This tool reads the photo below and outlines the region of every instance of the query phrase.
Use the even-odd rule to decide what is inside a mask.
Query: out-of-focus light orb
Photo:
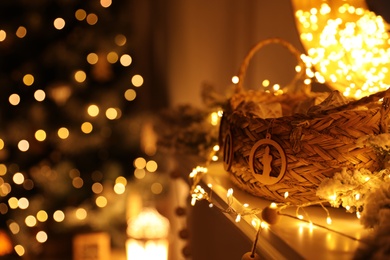
[[[0,164],[0,176],[4,176],[7,172],[7,168],[6,165],[2,164]]]
[[[34,82],[34,76],[31,74],[27,74],[23,76],[23,83],[27,86],[31,86]]]
[[[75,168],[69,171],[69,177],[73,179],[73,178],[80,177],[80,171],[77,169]]]
[[[113,51],[111,53],[110,51],[107,55],[107,61],[112,64],[116,63],[118,61],[119,57],[117,53]]]
[[[65,21],[64,19],[59,17],[60,18],[56,18],[53,23],[54,27],[58,30],[60,30],[64,28],[65,26]]]
[[[16,197],[12,197],[8,199],[8,204],[11,209],[15,209],[18,208],[18,199]]]
[[[132,84],[136,87],[139,87],[143,85],[144,81],[144,80],[142,76],[137,74],[138,75],[134,75],[131,80]]]
[[[26,190],[32,190],[34,187],[34,182],[30,179],[26,179],[23,183],[23,188]]]
[[[39,212],[38,210],[36,217],[38,221],[42,222],[46,222],[48,218],[48,215],[46,211],[42,210],[40,210]]]
[[[138,168],[134,170],[134,177],[138,179],[142,179],[145,178],[146,174],[146,173],[145,169],[140,169]]]
[[[108,108],[106,111],[106,117],[110,120],[112,120],[120,118],[121,114],[121,112],[119,108]]]
[[[145,158],[141,157],[139,157],[135,159],[133,163],[134,167],[138,169],[144,169],[146,167],[146,163],[147,163]]]
[[[35,132],[35,136],[36,140],[41,142],[45,140],[47,135],[46,136],[46,132],[44,130],[40,129]]]
[[[32,227],[36,226],[37,222],[37,218],[36,220],[35,216],[30,215],[25,218],[25,223],[28,227]]]
[[[13,176],[13,180],[15,184],[19,185],[23,184],[23,183],[25,179],[23,174],[19,172],[15,173]]]
[[[147,162],[146,166],[146,170],[150,172],[155,172],[157,170],[158,166],[157,162],[153,160],[151,160]]]
[[[58,210],[54,212],[53,215],[53,219],[57,222],[61,222],[65,219],[65,215],[63,211],[59,210]]]
[[[46,93],[41,89],[39,89],[35,91],[34,94],[34,98],[39,102],[45,101],[44,100],[46,97]]]
[[[8,206],[4,203],[0,203],[0,214],[3,214],[4,215],[8,213]]]
[[[27,29],[23,26],[19,26],[16,32],[16,36],[19,38],[23,38],[25,37],[27,33]]]
[[[122,183],[116,183],[114,186],[114,192],[119,195],[124,193],[126,189],[125,185]]]
[[[86,79],[86,73],[84,71],[80,70],[76,71],[74,75],[74,79],[79,83],[83,83]]]
[[[107,8],[110,6],[111,6],[112,2],[112,0],[100,0],[100,3],[102,7]]]
[[[89,106],[88,105],[87,111],[88,115],[92,117],[96,117],[99,113],[99,107],[97,105],[93,104]]]
[[[234,84],[238,84],[239,82],[239,77],[237,76],[233,76],[232,79],[232,83]]]
[[[6,32],[4,30],[0,30],[0,42],[3,42],[6,38]]]
[[[83,208],[78,208],[75,213],[76,214],[76,218],[80,220],[82,220],[86,219],[87,215],[87,211]]]
[[[20,103],[20,99],[21,100],[19,95],[15,93],[13,95],[12,93],[9,97],[9,103],[14,106],[18,105]]]
[[[97,182],[93,184],[92,187],[92,191],[96,194],[100,194],[103,190],[103,185],[101,183]]]
[[[12,234],[14,234],[14,235],[19,233],[20,232],[20,228],[19,224],[15,223],[17,222],[12,222],[9,224],[9,228]]]
[[[23,246],[19,244],[17,245],[15,245],[14,248],[15,252],[19,255],[17,256],[23,256],[25,254],[25,250]]]
[[[45,243],[47,241],[48,237],[47,233],[43,231],[39,231],[36,235],[36,240],[40,243]]]
[[[96,14],[92,13],[91,13],[87,15],[86,20],[89,25],[95,25],[98,21],[98,16]]]
[[[130,55],[126,54],[123,54],[120,58],[120,62],[122,66],[126,67],[130,66],[131,62],[132,64],[132,59]]]
[[[11,189],[12,189],[10,184],[8,183],[4,183],[0,185],[0,196],[3,197],[7,196],[11,191]]]
[[[124,94],[125,99],[129,101],[131,101],[135,100],[136,96],[136,91],[132,89],[127,89]]]
[[[83,133],[87,134],[91,133],[93,129],[93,125],[89,122],[85,122],[81,125],[81,129]]]
[[[0,138],[0,150],[2,150],[4,147],[5,144],[4,144],[4,141]],[[2,172],[0,171],[0,172]],[[1,173],[0,174],[1,175]]]
[[[68,129],[64,127],[61,127],[58,131],[57,133],[59,138],[63,139],[67,139],[69,137],[69,133],[70,134]]]
[[[21,209],[27,209],[29,206],[29,202],[27,198],[23,197],[19,199],[18,202],[18,207]]]
[[[75,14],[75,18],[80,21],[82,21],[86,18],[87,14],[85,10],[81,9],[77,9],[79,10],[76,10]]]
[[[127,179],[125,177],[121,176],[120,176],[116,178],[115,183],[122,183],[123,185],[127,185]]]
[[[120,46],[124,46],[126,44],[127,40],[127,39],[123,34],[119,34],[117,35],[116,35],[114,40],[115,40],[116,45]]]
[[[155,182],[157,183],[153,183],[151,186],[151,192],[156,195],[161,194],[163,190],[163,185],[161,183]]]
[[[18,149],[23,152],[26,152],[29,148],[29,142],[26,140],[20,140],[18,143]]]
[[[98,196],[95,201],[96,205],[101,208],[105,207],[107,204],[108,203],[106,197],[102,196]]]
[[[79,177],[75,177],[72,181],[72,185],[76,188],[82,188],[84,184],[84,183],[83,179]]]
[[[98,61],[98,55],[95,53],[89,53],[87,56],[87,62],[92,65],[96,64]]]

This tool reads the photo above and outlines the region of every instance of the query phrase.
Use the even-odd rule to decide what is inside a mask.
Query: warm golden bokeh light
[[[103,185],[100,183],[97,182],[93,184],[92,187],[92,191],[96,194],[100,194],[103,190]]]
[[[14,249],[15,251],[18,255],[19,256],[23,256],[25,254],[25,250],[23,246],[18,244],[19,245],[15,245]]]
[[[60,30],[64,28],[65,26],[65,20],[62,18],[56,18],[53,23],[54,27],[58,30]]]
[[[92,65],[96,64],[98,61],[98,55],[95,53],[89,53],[87,56],[87,62]]]
[[[120,118],[121,114],[121,110],[118,108],[108,108],[106,111],[106,117],[110,120],[112,120]]]
[[[96,14],[92,13],[91,13],[87,15],[86,20],[89,25],[95,25],[98,21],[98,16]]]
[[[88,105],[87,112],[90,115],[88,116],[95,117],[99,114],[99,107],[96,105],[93,104],[89,106]]]
[[[23,183],[25,179],[23,174],[19,172],[15,173],[13,176],[13,180],[15,184],[19,185],[23,184]]]
[[[37,222],[37,218],[36,220],[35,216],[30,215],[25,218],[25,223],[28,227],[32,227],[36,226]]]
[[[63,211],[59,210],[58,210],[54,212],[53,215],[53,219],[57,222],[61,222],[65,219],[65,215]]]
[[[85,19],[87,15],[86,11],[82,9],[78,9],[75,13],[75,16],[77,20],[81,21]]]
[[[132,64],[132,59],[130,55],[126,54],[123,54],[120,58],[120,62],[122,66],[126,67],[130,66],[131,62]]]
[[[43,243],[47,241],[48,237],[47,233],[43,231],[39,231],[36,235],[36,239],[39,243]]]
[[[116,63],[118,61],[119,57],[117,53],[113,51],[111,53],[110,51],[107,55],[107,61],[112,64]]]
[[[105,205],[106,207],[108,202],[106,198],[107,197],[102,196],[98,196],[95,201],[96,205],[101,208],[105,207]]]
[[[119,195],[124,193],[126,189],[125,185],[122,183],[116,183],[114,186],[114,192]]]
[[[16,36],[19,38],[23,38],[25,37],[27,33],[27,29],[23,26],[19,26],[16,32]]]
[[[20,151],[25,152],[29,149],[29,142],[26,140],[22,140],[18,142],[18,147]]]
[[[83,133],[87,134],[91,133],[93,129],[93,125],[89,122],[85,122],[81,125],[81,129]]]
[[[46,211],[42,210],[40,210],[39,212],[38,210],[36,217],[38,221],[42,222],[46,222],[48,218],[48,215]]]
[[[134,167],[138,169],[144,169],[146,166],[146,160],[144,158],[140,157],[139,157],[135,159],[133,163]]]
[[[10,104],[15,106],[19,104],[20,102],[20,97],[19,95],[14,93],[15,94],[11,94],[9,97],[9,102]]]
[[[146,170],[150,172],[155,172],[157,170],[158,166],[156,161],[152,160],[151,160],[147,162],[146,165]]]
[[[139,87],[143,85],[144,81],[143,77],[140,75],[134,75],[131,80],[132,84],[136,87]]]
[[[75,177],[74,179],[73,177],[72,184],[75,188],[82,188],[84,184],[84,183],[83,179],[79,177]]]
[[[120,46],[124,46],[126,44],[127,40],[127,39],[123,34],[119,34],[115,36],[115,41],[116,45]]]
[[[30,74],[27,74],[23,76],[23,83],[27,86],[31,86],[34,82],[34,76]]]
[[[390,64],[390,41],[386,23],[383,18],[368,10],[365,1],[361,0],[349,1],[338,0],[330,2],[316,2],[304,0],[293,0],[296,21],[301,40],[309,56],[303,58],[306,64],[313,65],[316,71],[313,75],[320,83],[327,83],[334,89],[338,90],[346,96],[359,98],[390,88],[390,76],[388,72]]]
[[[41,142],[45,140],[46,138],[46,132],[44,130],[40,129],[35,132],[35,137],[37,141],[41,141]]]
[[[75,213],[77,219],[82,220],[86,219],[87,215],[88,215],[86,210],[83,208],[78,208]]]
[[[0,30],[0,42],[3,42],[6,38],[6,32],[4,30]]]
[[[64,127],[61,127],[58,131],[57,133],[59,138],[63,139],[67,139],[69,137],[69,133],[70,134],[68,129]]]
[[[81,83],[85,81],[86,79],[86,73],[83,71],[81,70],[77,70],[79,71],[76,71],[74,75],[74,79],[79,83]]]
[[[44,100],[46,97],[46,93],[41,89],[39,89],[34,92],[34,96],[35,100],[37,100],[39,102],[45,101]]]
[[[124,96],[126,100],[131,101],[135,100],[136,96],[136,91],[132,89],[127,89],[125,92]]]
[[[100,3],[102,7],[107,8],[110,6],[111,6],[112,2],[112,0],[100,0]]]

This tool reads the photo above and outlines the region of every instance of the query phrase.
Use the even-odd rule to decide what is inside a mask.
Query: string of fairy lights
[[[61,176],[57,169],[48,164],[43,163],[28,169],[21,168],[17,162],[0,162],[0,215],[13,215],[12,219],[8,219],[6,225],[13,236],[12,240],[15,242],[13,250],[20,256],[29,254],[37,248],[41,248],[50,238],[45,225],[50,222],[68,224],[72,222],[80,224],[93,221],[90,217],[93,207],[100,209],[109,207],[121,198],[124,202],[129,187],[127,178],[121,174],[112,182],[104,180],[104,173],[100,171],[91,172],[92,183],[86,183],[80,170],[76,168],[70,168],[67,176]],[[99,70],[99,66],[120,65],[125,69],[132,64],[132,56],[128,53],[124,52],[128,39],[123,33],[117,33],[112,40],[112,49],[104,53],[90,52],[85,54],[84,61],[90,66],[88,70],[75,68],[69,76],[71,83],[59,85],[54,88],[45,88],[36,83],[38,78],[45,76],[30,72],[20,75],[16,80],[25,88],[33,89],[32,96],[36,102],[42,103],[46,102],[48,97],[56,102],[60,106],[66,103],[74,93],[73,88],[84,88],[88,83],[91,72],[102,77],[104,70]],[[33,143],[58,142],[65,142],[81,136],[89,136],[105,120],[106,124],[122,118],[123,112],[121,106],[102,104],[97,101],[86,105],[83,110],[78,112],[83,115],[84,121],[80,123],[78,130],[71,126],[67,126],[67,122],[56,129],[47,129],[36,124],[32,135],[8,138],[0,133],[0,158],[16,147],[19,153],[29,155]],[[61,182],[71,187],[70,193],[75,192],[83,188],[92,191],[94,206],[83,203],[78,206],[54,209],[54,211],[36,207],[37,201],[21,195],[13,195],[14,190],[32,191],[39,183],[28,176],[39,176],[38,182],[48,182],[57,181],[61,178]],[[135,179],[143,179],[146,175],[156,173],[158,166],[156,161],[138,157],[133,161],[134,171],[133,175]],[[12,41],[27,39],[30,35],[29,25],[19,25],[16,32],[0,28],[0,44],[7,44]],[[134,101],[137,96],[137,89],[143,86],[145,80],[140,74],[128,75],[130,86],[121,93],[122,99],[128,102]],[[76,9],[73,19],[80,23],[86,23],[91,27],[96,25],[99,21],[98,14],[82,9]],[[8,101],[11,106],[17,108],[30,98],[17,92],[18,88],[15,88],[14,92],[8,95]],[[58,17],[53,20],[52,29],[60,31],[66,29],[68,21],[62,17]],[[150,187],[152,193],[157,195],[163,192],[163,185],[156,180]],[[106,9],[112,5],[112,0],[100,0],[100,7]],[[35,234],[35,241],[27,237],[27,233]],[[9,214],[13,212],[18,214]]]
[[[390,61],[388,26],[382,17],[369,10],[365,6],[365,1],[322,1],[307,3],[298,0],[293,2],[297,26],[303,44],[307,51],[309,60],[317,70],[316,77],[319,82],[326,82],[335,89],[339,90],[346,96],[359,98],[387,89],[390,85],[390,80],[388,74],[388,68]]]

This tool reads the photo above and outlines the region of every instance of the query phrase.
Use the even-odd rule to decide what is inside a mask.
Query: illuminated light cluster
[[[376,15],[368,10],[361,1],[336,1],[329,4],[325,3],[312,4],[311,8],[302,9],[305,1],[295,0],[294,4],[296,10],[295,15],[301,39],[307,51],[309,59],[307,59],[316,69],[315,78],[322,83],[327,82],[331,87],[340,91],[346,96],[358,98],[389,88],[390,84],[390,77],[388,72],[390,63],[390,41],[385,22],[382,17]]]

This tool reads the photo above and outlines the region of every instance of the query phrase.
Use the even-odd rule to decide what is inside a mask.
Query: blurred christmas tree
[[[116,198],[125,193],[126,182],[134,172],[133,160],[145,152],[140,150],[140,134],[145,112],[149,110],[148,103],[143,100],[144,82],[133,55],[134,27],[129,18],[134,11],[130,1],[92,0],[86,1],[64,0],[15,0],[0,2],[0,215],[1,229],[8,230],[17,254],[35,256],[43,254],[42,248],[49,249],[48,245],[53,237],[80,231],[80,227],[87,230],[108,230],[115,233],[117,228],[125,231],[125,200]],[[70,249],[63,245],[64,250]]]

